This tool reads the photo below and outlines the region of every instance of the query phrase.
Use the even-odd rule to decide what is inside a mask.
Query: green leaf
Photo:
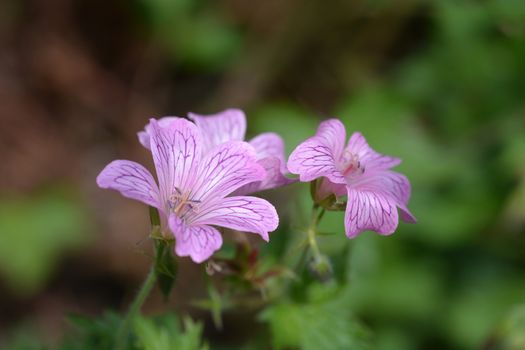
[[[353,317],[345,296],[343,292],[335,293],[326,290],[325,286],[312,287],[317,291],[312,290],[310,300],[305,303],[284,302],[271,306],[260,315],[261,320],[268,322],[270,327],[274,346],[278,349],[298,347],[303,350],[334,349],[351,350],[369,349],[369,336],[367,332]]]
[[[180,323],[177,317],[173,314],[168,314],[155,320],[147,319],[141,316],[136,317],[134,324],[134,329],[136,336],[136,348],[140,350],[169,350],[173,349],[182,350],[205,350],[209,347],[202,342],[202,333],[203,327],[201,323],[196,323],[190,318],[186,316],[183,320],[183,327]]]
[[[110,350],[114,349],[115,330],[119,327],[121,320],[121,316],[113,312],[107,312],[98,318],[91,318],[79,315],[70,315],[68,319],[73,328],[68,334],[65,340],[58,349],[65,350]]]
[[[149,208],[150,216],[150,220],[152,228],[151,236],[154,240],[155,248],[155,272],[157,276],[157,283],[166,300],[168,298],[176,279],[177,273],[177,261],[172,253],[173,249],[173,241],[164,239],[160,234],[160,217],[157,209],[150,206]]]
[[[177,262],[172,253],[173,249],[173,244],[164,240],[156,240],[155,243],[156,247],[155,266],[155,272],[157,276],[157,282],[159,287],[165,298],[168,298],[176,280],[177,272]]]

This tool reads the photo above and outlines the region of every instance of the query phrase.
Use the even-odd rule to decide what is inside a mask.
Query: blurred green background
[[[399,169],[410,178],[414,190],[409,206],[419,221],[417,225],[400,224],[397,234],[385,238],[367,232],[351,242],[347,286],[343,298],[321,310],[281,305],[266,314],[276,344],[316,349],[331,348],[294,333],[294,326],[310,334],[328,332],[333,339],[349,331],[342,311],[355,315],[370,332],[376,350],[442,349],[525,349],[525,252],[525,4],[522,0],[458,1],[354,1],[132,0],[7,0],[0,3],[0,290],[0,342],[27,333],[53,345],[68,330],[63,316],[71,312],[98,315],[105,309],[123,310],[148,267],[147,210],[141,205],[95,187],[95,176],[106,163],[115,158],[133,159],[152,166],[148,155],[136,140],[136,134],[151,116],[215,113],[231,106],[246,110],[250,135],[275,130],[285,138],[288,153],[301,141],[313,134],[320,120],[334,116],[343,120],[349,132],[361,130],[375,150],[404,159]],[[279,209],[284,227],[302,226],[308,218],[308,185],[296,183],[285,190],[267,193]],[[205,295],[198,268],[183,260],[178,285],[169,308],[185,311],[191,298]],[[328,213],[322,228],[338,234],[321,238],[324,252],[337,255],[345,243],[341,213]],[[253,348],[233,325],[219,333],[204,330],[209,343],[231,348]],[[146,307],[152,314],[167,308],[157,294]],[[193,316],[209,322],[207,313],[193,312]],[[342,338],[337,348],[351,348]],[[273,235],[295,234],[293,229]]]

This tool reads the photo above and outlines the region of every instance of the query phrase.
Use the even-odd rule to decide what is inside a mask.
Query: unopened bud
[[[318,205],[322,207],[326,210],[333,211],[340,211],[345,210],[346,206],[346,202],[338,200],[338,196],[342,196],[346,194],[346,189],[345,185],[339,184],[335,184],[325,178],[321,178],[315,180],[311,182],[310,190],[313,201]]]
[[[324,282],[329,281],[332,277],[333,271],[331,263],[326,256],[323,255],[319,257],[312,259],[309,265],[310,270],[320,281]]]

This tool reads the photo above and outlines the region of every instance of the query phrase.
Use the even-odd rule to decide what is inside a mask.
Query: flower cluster
[[[406,177],[390,170],[401,160],[378,154],[370,148],[361,134],[354,133],[345,147],[345,129],[340,121],[333,119],[321,123],[316,135],[302,143],[293,151],[286,166],[283,140],[276,133],[263,133],[245,143],[246,118],[242,110],[230,109],[217,114],[206,116],[190,113],[187,119],[176,117],[165,117],[158,120],[152,119],[138,135],[140,143],[151,152],[155,166],[157,181],[151,173],[140,164],[126,160],[116,160],[107,165],[97,177],[98,187],[116,190],[125,196],[142,202],[158,209],[163,230],[175,238],[175,253],[180,256],[188,256],[197,263],[203,262],[222,246],[222,236],[216,227],[220,227],[258,234],[267,242],[270,233],[277,228],[279,219],[274,206],[265,200],[248,194],[289,184],[297,180],[288,177],[288,171],[299,175],[299,180],[305,182],[320,179],[317,196],[322,199],[332,194],[337,197],[347,196],[345,223],[347,237],[353,238],[366,229],[389,235],[396,229],[398,222],[397,207],[401,212],[401,218],[410,222],[416,221],[406,206],[410,196],[410,185]]]

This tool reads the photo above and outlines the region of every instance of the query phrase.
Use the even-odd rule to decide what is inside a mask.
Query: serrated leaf
[[[201,323],[195,323],[191,318],[187,317],[183,318],[183,327],[177,317],[173,314],[168,314],[154,320],[145,318],[141,316],[137,317],[134,322],[134,329],[136,336],[136,349],[145,350],[169,350],[173,349],[182,350],[204,350],[209,349],[207,345],[203,344],[202,337],[203,327]]]
[[[304,303],[285,302],[270,307],[261,314],[261,320],[269,322],[274,346],[278,349],[293,347],[298,347],[303,350],[334,349],[354,350],[369,349],[368,333],[353,317],[343,293],[333,293],[333,288],[327,287],[331,289],[326,291],[324,298],[315,297]],[[319,296],[319,288],[326,288],[317,286],[314,294]]]

